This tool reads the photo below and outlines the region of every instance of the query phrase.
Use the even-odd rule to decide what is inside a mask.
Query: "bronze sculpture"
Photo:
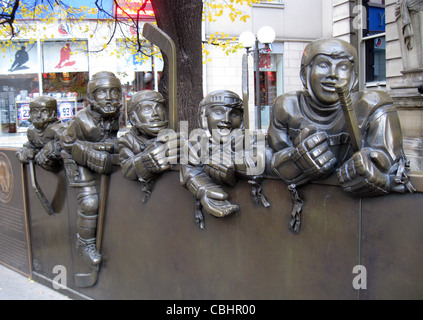
[[[112,166],[116,161],[115,147],[117,140],[117,133],[119,129],[119,121],[122,93],[120,80],[112,73],[103,71],[93,75],[87,86],[87,95],[88,107],[77,113],[66,128],[61,137],[62,156],[69,185],[76,190],[78,203],[77,222],[77,248],[80,254],[92,269],[92,275],[81,275],[75,279],[82,279],[80,286],[89,286],[94,284],[96,280],[96,273],[101,262],[101,255],[96,245],[97,241],[97,222],[99,218],[99,197],[95,185],[95,173],[102,173],[102,186],[106,185],[103,180],[112,172]],[[100,190],[101,196],[105,197],[104,191]]]
[[[227,158],[229,165],[222,165],[218,162],[211,165],[206,165],[191,158],[197,154],[190,151],[189,164],[181,166],[181,184],[191,192],[197,200],[196,205],[196,221],[200,228],[204,228],[204,222],[201,210],[202,208],[212,215],[218,217],[224,217],[238,210],[239,207],[229,202],[228,195],[223,189],[220,183],[224,182],[230,185],[235,185],[235,171],[231,159],[231,149],[225,148],[229,153]],[[204,131],[207,137],[207,142],[216,138],[219,147],[221,139],[228,144],[228,139],[232,138],[232,131],[241,129],[243,121],[242,112],[242,101],[235,93],[225,90],[212,92],[208,95],[200,102],[199,109],[199,122],[200,126]],[[213,175],[214,179],[209,176]]]
[[[170,149],[179,147],[176,140],[163,141],[158,139],[158,135],[168,128],[168,121],[166,116],[165,101],[160,93],[150,90],[144,90],[132,96],[128,106],[128,118],[132,126],[129,132],[118,139],[117,149],[122,170],[124,177],[131,180],[139,180],[142,184],[142,200],[144,204],[147,201],[150,195],[155,180],[158,174],[171,169],[171,163],[177,161],[177,151],[172,153],[175,157],[172,162],[172,157],[169,153]],[[172,142],[176,143],[171,147]]]
[[[43,169],[49,171],[56,172],[61,168],[62,164],[60,142],[60,136],[64,129],[64,125],[57,119],[57,103],[55,99],[49,96],[40,96],[30,102],[30,116],[29,121],[31,124],[27,131],[27,137],[28,141],[16,153],[17,158],[23,163],[29,164],[32,187],[42,204],[46,212],[50,215],[55,213],[52,205],[43,192],[37,182],[35,171],[34,162]]]
[[[243,102],[236,93],[228,90],[219,90],[210,93],[200,102],[198,114],[199,123],[201,128],[198,139],[190,139],[189,146],[188,164],[181,166],[181,184],[190,191],[196,199],[196,221],[198,226],[203,229],[204,227],[203,209],[215,217],[224,217],[237,211],[239,207],[228,200],[228,194],[223,190],[222,185],[235,186],[240,177],[250,179],[255,197],[260,199],[264,205],[269,206],[262,194],[260,184],[256,181],[259,176],[249,174],[249,167],[247,159],[249,153],[245,151],[243,123]]]
[[[57,119],[57,103],[55,99],[49,96],[40,96],[30,102],[30,116],[29,121],[31,124],[27,131],[27,137],[28,141],[15,153],[21,162],[26,163],[31,160],[44,169],[50,171],[56,171],[61,167],[60,144],[59,145],[60,136],[64,128],[63,124]]]
[[[376,91],[362,92],[356,90],[357,82],[358,57],[355,48],[347,42],[336,39],[320,39],[310,43],[305,49],[302,57],[300,74],[304,87],[302,91],[287,93],[277,98],[275,103],[268,133],[269,144],[274,151],[270,166],[276,174],[289,185],[296,200],[290,227],[295,233],[299,231],[302,200],[298,196],[296,187],[311,181],[321,179],[335,172],[344,190],[359,196],[373,196],[414,190],[407,176],[408,163],[403,151],[401,129],[399,119],[391,98],[384,92]],[[342,107],[348,107],[353,113],[343,112]]]

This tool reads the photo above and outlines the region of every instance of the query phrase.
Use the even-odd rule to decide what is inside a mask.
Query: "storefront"
[[[53,96],[58,101],[58,118],[64,122],[72,118],[76,112],[86,106],[86,88],[91,73],[106,69],[116,73],[122,83],[124,97],[123,101],[126,111],[126,104],[131,95],[138,91],[145,89],[157,90],[160,76],[163,66],[163,62],[159,57],[148,58],[149,48],[143,48],[144,58],[142,53],[131,54],[130,50],[125,50],[119,47],[122,41],[116,40],[116,52],[121,52],[113,57],[97,57],[90,59],[91,55],[87,49],[89,40],[60,39],[52,41],[37,41],[32,43],[22,40],[14,42],[12,46],[5,48],[4,52],[0,57],[0,117],[2,133],[24,132],[28,126],[29,106],[30,101],[41,94]],[[123,114],[122,125],[126,125],[126,113]]]
[[[49,95],[55,97],[58,103],[58,116],[61,121],[67,121],[74,115],[77,110],[84,107],[84,100],[88,78],[88,56],[84,47],[84,41],[73,41],[59,40],[55,41],[35,42],[21,40],[13,43],[13,45],[5,48],[4,54],[0,56],[0,79],[1,83],[0,90],[0,117],[2,133],[10,133],[24,131],[28,127],[29,102],[41,94]]]
[[[1,40],[0,63],[0,114],[1,134],[24,132],[28,126],[29,102],[39,95],[49,95],[55,97],[58,103],[58,118],[64,122],[72,118],[77,111],[86,106],[86,89],[90,76],[99,71],[112,71],[121,79],[124,94],[123,99],[124,107],[132,94],[143,89],[158,89],[158,83],[163,64],[162,60],[155,58],[151,58],[139,53],[133,54],[131,50],[119,50],[123,39],[136,35],[136,31],[127,22],[121,25],[117,34],[110,33],[110,26],[105,22],[108,16],[103,13],[93,13],[91,9],[96,9],[95,1],[75,0],[70,4],[75,7],[82,6],[90,9],[83,20],[68,21],[61,18],[67,16],[59,9],[55,8],[58,18],[57,23],[49,24],[37,20],[32,22],[35,28],[27,33],[21,31],[11,45],[7,43],[8,39]],[[112,1],[105,1],[103,5],[105,11],[119,15]],[[148,3],[145,14],[141,18],[146,21],[154,20],[151,9],[151,3]],[[16,24],[16,30],[24,30],[25,20]],[[103,47],[103,39],[112,39],[107,48]],[[126,112],[123,114],[122,125],[126,125]],[[131,7],[139,2],[131,0]],[[128,9],[121,3],[120,8]],[[150,48],[144,48],[145,54]]]
[[[283,82],[283,43],[274,43],[272,46],[271,52],[260,54],[259,65],[260,102],[261,110],[261,128],[266,129],[268,128],[270,121],[271,108],[275,101],[276,97],[282,94]],[[255,87],[253,92],[257,92]],[[257,106],[257,101],[255,101],[255,105]],[[258,99],[256,95],[254,99]],[[256,77],[255,72],[253,77]],[[256,82],[253,83],[256,87]]]

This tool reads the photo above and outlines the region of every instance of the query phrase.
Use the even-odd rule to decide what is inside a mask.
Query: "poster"
[[[43,72],[46,73],[71,72],[88,72],[88,57],[84,46],[86,46],[83,41],[49,41],[43,43],[42,50],[43,48]]]
[[[33,43],[31,44],[27,42],[14,42],[11,46],[7,47],[3,47],[5,51],[0,51],[0,74],[23,74],[38,73],[39,69],[38,64],[38,59],[37,44]]]
[[[21,128],[25,128],[29,127],[30,123],[28,120],[29,120],[30,116],[30,111],[29,102],[24,102],[22,103],[17,103],[17,120],[18,130]]]
[[[58,105],[58,119],[59,119],[63,122],[65,122],[71,119],[74,115],[74,111],[75,103],[66,101],[67,102],[60,102]]]

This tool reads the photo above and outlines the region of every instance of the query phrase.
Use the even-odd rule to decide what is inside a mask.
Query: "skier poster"
[[[77,72],[88,71],[88,58],[86,53],[83,48],[84,46],[81,40],[76,42],[68,41],[58,41],[56,42],[50,41],[43,43],[43,65],[44,67],[43,72],[47,73],[64,72]]]

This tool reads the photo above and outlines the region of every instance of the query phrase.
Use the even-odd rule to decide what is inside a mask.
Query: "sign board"
[[[30,113],[29,101],[16,101],[17,124],[17,128],[18,132],[24,132],[29,127],[30,123],[29,121]]]
[[[30,259],[29,253],[30,249],[27,219],[27,215],[25,207],[25,198],[23,194],[24,189],[22,185],[21,166],[15,155],[16,149],[4,149],[0,150],[0,210],[0,263],[10,267],[29,276],[31,272]]]
[[[385,32],[385,10],[384,8],[376,7],[369,7],[369,20],[368,18],[369,24],[369,32],[372,33],[381,32]]]
[[[38,73],[38,55],[36,42],[31,44],[29,42],[17,41],[8,47],[4,47],[4,52],[0,52],[0,74],[23,74]]]
[[[65,122],[69,120],[74,117],[75,102],[71,101],[64,101],[58,103],[58,118],[63,122]]]
[[[84,46],[83,41],[49,41],[43,43],[43,72],[46,73],[69,72],[88,72],[88,57],[86,53],[83,49]]]
[[[153,8],[150,0],[117,0],[115,6],[115,13],[116,17],[121,19],[128,18],[136,19],[138,15],[140,20],[155,20]],[[141,11],[140,8],[146,3],[145,7]]]

